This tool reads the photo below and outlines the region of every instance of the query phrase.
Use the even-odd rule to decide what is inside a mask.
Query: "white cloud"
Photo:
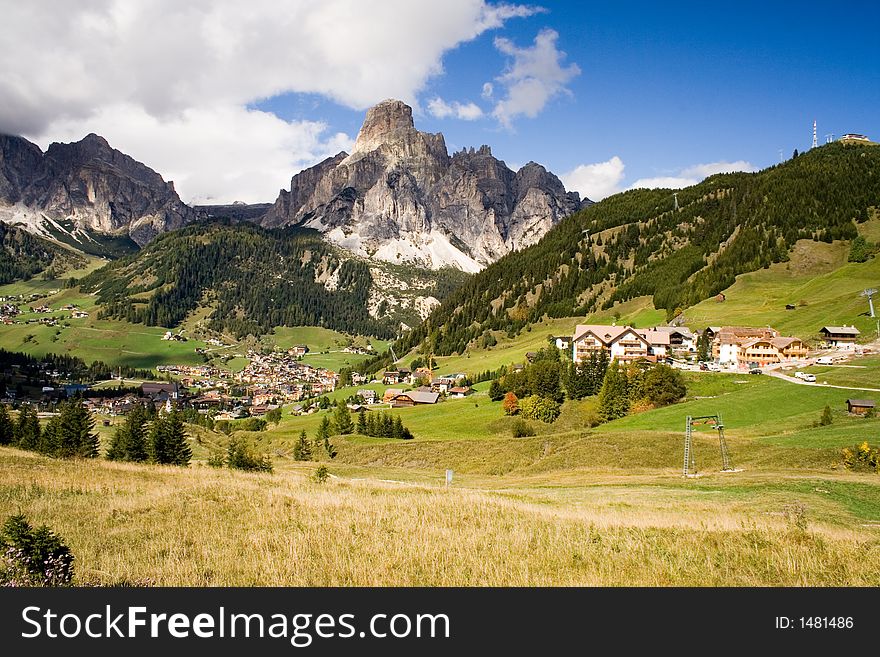
[[[677,176],[666,176],[637,179],[628,189],[645,188],[665,188],[678,189],[697,184],[709,176],[720,173],[726,173],[738,171],[752,172],[756,170],[752,163],[742,160],[732,162],[724,161],[692,165],[680,171]]]
[[[128,151],[163,173],[174,171],[184,200],[206,194],[219,199],[268,199],[262,173],[194,183],[203,176],[195,170],[184,170],[179,158],[164,154],[202,150],[200,159],[190,153],[183,161],[237,172],[242,162],[280,162],[282,147],[273,139],[302,148],[286,158],[301,163],[329,148],[335,137],[323,138],[304,122],[276,122],[246,109],[251,104],[286,92],[318,94],[354,109],[363,109],[387,97],[399,98],[417,107],[417,97],[431,78],[443,73],[442,58],[446,52],[512,19],[542,12],[540,8],[506,4],[488,5],[482,0],[384,0],[378,4],[352,0],[201,0],[83,0],[76,2],[0,0],[3,28],[0,33],[0,131],[21,134],[43,143],[66,136],[79,139],[92,129],[120,149],[128,142],[144,141],[143,151]],[[136,124],[150,127],[150,139],[138,139],[118,114],[121,107],[129,108]],[[225,145],[211,149],[207,138],[223,132],[219,125],[193,117],[230,119]],[[97,118],[117,117],[110,127],[95,123]],[[291,170],[276,173],[288,178]],[[175,133],[173,140],[162,129]]]
[[[582,198],[586,198],[597,201],[620,191],[620,184],[623,180],[625,166],[623,162],[617,155],[607,161],[598,163],[580,165],[570,172],[560,177],[567,190],[571,190],[579,192]]]
[[[661,188],[665,188],[678,189],[697,184],[699,180],[695,178],[684,177],[680,176],[666,176],[662,177],[640,178],[631,184],[628,189],[638,189],[642,188],[646,189]]]
[[[732,162],[722,161],[695,165],[682,170],[681,175],[689,177],[695,177],[701,180],[709,176],[720,173],[739,172],[752,172],[756,171],[755,167],[749,162],[742,160]]]
[[[484,115],[482,109],[473,102],[463,103],[456,101],[449,103],[436,96],[427,103],[428,111],[434,116],[441,119],[451,117],[467,120],[475,120],[480,118]]]
[[[491,82],[487,82],[483,84],[481,93],[481,97],[487,100],[492,98],[494,91],[494,87]]]
[[[597,201],[626,189],[653,188],[663,188],[678,189],[697,184],[705,178],[713,174],[737,171],[751,172],[757,170],[750,163],[742,160],[731,162],[724,161],[694,165],[681,170],[678,175],[640,178],[627,186],[623,187],[625,164],[617,155],[607,161],[590,164],[582,164],[560,177],[567,190],[577,191],[584,197]]]
[[[570,92],[565,85],[580,73],[580,68],[575,64],[563,67],[561,63],[566,54],[556,49],[558,33],[550,29],[543,29],[537,34],[532,47],[519,48],[509,39],[498,37],[494,40],[495,48],[512,59],[504,73],[495,79],[505,87],[506,97],[496,103],[493,114],[502,125],[509,128],[516,117],[523,116],[534,118],[553,97]]]
[[[325,123],[307,121],[287,122],[270,113],[233,106],[189,109],[168,119],[159,119],[136,105],[118,104],[103,108],[87,120],[61,120],[52,125],[55,138],[65,141],[77,140],[89,132],[113,134],[111,145],[128,154],[137,153],[140,160],[174,182],[178,191],[185,190],[187,200],[194,203],[224,203],[238,200],[248,202],[273,201],[282,187],[288,188],[292,173],[343,150],[350,151],[353,143],[350,137],[341,133],[328,135]]]

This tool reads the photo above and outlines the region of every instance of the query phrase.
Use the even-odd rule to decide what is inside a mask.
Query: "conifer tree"
[[[365,418],[366,412],[361,410],[358,414],[357,423],[357,433],[361,435],[367,435],[367,429],[366,416]]]
[[[316,440],[322,442],[330,437],[332,430],[331,422],[329,418],[326,414],[322,419],[318,427],[316,435]]]
[[[344,435],[352,433],[354,430],[354,425],[351,418],[349,410],[345,404],[339,404],[335,413],[335,417],[336,433],[340,435]]]
[[[53,455],[65,458],[76,457],[93,458],[97,456],[99,447],[98,435],[94,432],[95,422],[93,415],[83,404],[81,398],[75,397],[64,402],[61,407],[58,426],[54,440],[56,446]],[[48,439],[43,443],[48,444]]]
[[[14,424],[11,419],[5,405],[0,404],[0,445],[7,445],[12,444],[15,440],[15,429]]]
[[[192,455],[191,449],[189,446],[186,433],[181,414],[175,409],[166,417],[166,429],[167,433],[166,444],[171,460],[171,464],[185,467],[189,465]]]
[[[308,440],[307,435],[305,430],[302,430],[296,443],[293,449],[293,456],[296,461],[308,461],[312,460],[312,448]]]
[[[32,405],[28,404],[24,404],[19,409],[19,416],[15,426],[15,436],[18,446],[23,449],[36,450],[38,446],[41,431],[36,411]]]
[[[111,445],[108,449],[106,457],[111,460],[142,462],[147,460],[148,456],[146,427],[147,417],[143,406],[137,403],[127,415],[125,423],[116,429]]]
[[[156,463],[183,466],[188,466],[191,459],[191,450],[188,444],[186,434],[180,414],[175,408],[171,413],[154,421],[150,434],[150,457]]]
[[[491,401],[500,401],[504,396],[504,391],[498,379],[493,379],[490,385],[488,392],[489,397]]]
[[[43,454],[53,456],[58,455],[60,451],[61,431],[61,420],[59,415],[51,418],[41,432],[36,444],[35,449]]]
[[[626,373],[615,360],[611,363],[606,372],[599,396],[599,406],[598,413],[601,420],[606,422],[625,416],[629,411],[630,404],[628,384]]]

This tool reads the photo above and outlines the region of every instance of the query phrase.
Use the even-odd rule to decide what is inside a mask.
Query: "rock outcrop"
[[[0,219],[12,223],[21,223],[35,232],[41,232],[41,223],[46,220],[72,222],[75,231],[87,231],[116,236],[128,236],[141,247],[159,233],[181,227],[199,217],[198,213],[181,201],[171,182],[165,182],[159,174],[109,145],[106,140],[96,134],[90,134],[80,141],[66,144],[52,143],[44,154],[35,144],[20,137],[0,135]]]
[[[493,156],[488,145],[448,155],[443,135],[420,132],[414,126],[411,108],[398,100],[386,100],[368,111],[351,154],[342,152],[292,177],[290,191],[282,190],[275,204],[258,221],[266,227],[302,225],[322,231],[330,240],[362,256],[434,268],[450,266],[474,272],[511,251],[533,244],[563,217],[585,206],[576,193],[567,192],[557,177],[539,165],[531,162],[515,173]]]

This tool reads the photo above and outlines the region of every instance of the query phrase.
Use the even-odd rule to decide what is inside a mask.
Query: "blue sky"
[[[449,149],[490,144],[495,154],[513,167],[535,160],[559,175],[568,186],[596,199],[633,186],[682,186],[718,170],[763,168],[810,146],[812,121],[817,120],[820,144],[828,133],[858,132],[880,139],[880,39],[871,37],[880,22],[880,6],[868,2],[572,3],[505,4],[480,0],[247,0],[219,0],[180,3],[175,0],[93,0],[88,3],[0,0],[6,28],[0,32],[0,98],[0,131],[25,135],[45,148],[51,141],[72,141],[94,131],[173,181],[186,202],[272,201],[294,173],[352,145],[367,107],[387,97],[401,98],[416,108],[416,125],[421,130],[444,133]]]
[[[423,111],[415,119],[420,130],[443,131],[450,148],[489,143],[497,156],[516,166],[533,159],[561,175],[583,164],[606,162],[617,155],[625,165],[621,189],[641,179],[677,176],[698,164],[742,161],[760,169],[811,145],[812,120],[817,120],[820,144],[829,133],[857,132],[880,138],[880,40],[869,37],[880,21],[880,9],[873,3],[812,4],[808,2],[666,3],[649,2],[595,3],[541,2],[548,12],[514,20],[444,54],[443,73],[432,78],[419,95]],[[527,48],[541,29],[554,29],[566,64],[576,64],[580,71],[534,118],[518,117],[507,129],[491,116],[492,103],[480,97],[482,85],[500,75],[509,61],[492,43],[499,35]],[[318,97],[304,99],[293,93],[259,104],[286,118],[322,118],[335,130],[355,134],[364,114]],[[476,121],[433,117],[424,104],[435,96],[451,101],[474,102],[484,110],[484,117]]]

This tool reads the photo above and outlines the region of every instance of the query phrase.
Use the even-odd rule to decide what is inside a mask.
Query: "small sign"
[[[449,469],[446,469],[445,474],[446,479],[445,480],[446,486],[448,487],[452,484],[453,478],[453,470]]]

